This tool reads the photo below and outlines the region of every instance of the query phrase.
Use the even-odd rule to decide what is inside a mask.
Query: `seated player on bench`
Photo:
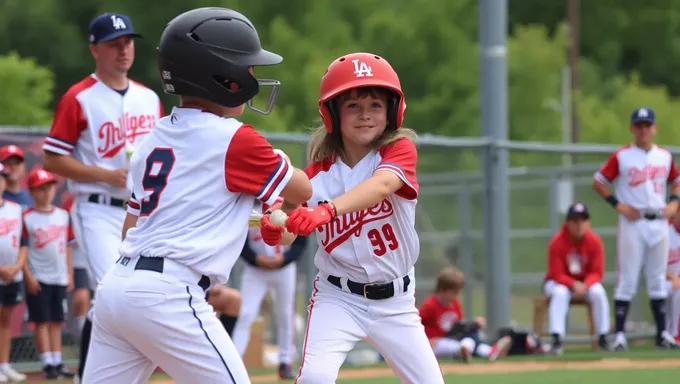
[[[545,278],[543,287],[545,295],[550,297],[549,312],[549,327],[552,338],[552,342],[549,352],[553,354],[561,354],[563,347],[563,339],[566,333],[566,319],[572,298],[586,298],[592,306],[593,321],[599,336],[598,346],[600,350],[606,351],[610,350],[606,337],[610,327],[610,315],[607,294],[601,283],[604,273],[604,246],[600,237],[590,229],[588,208],[583,204],[577,203],[569,207],[565,222],[561,229],[551,240],[548,250],[548,271]]]
[[[458,296],[464,285],[464,274],[456,268],[444,268],[438,275],[434,293],[424,301],[419,310],[423,325],[436,357],[460,357],[465,363],[470,363],[473,355],[486,358],[490,361],[494,361],[506,354],[512,343],[512,339],[509,335],[501,338],[492,347],[480,340],[479,332],[486,324],[484,317],[478,317],[473,321],[464,321],[464,315]]]

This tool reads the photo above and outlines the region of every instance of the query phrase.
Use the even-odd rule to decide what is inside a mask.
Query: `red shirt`
[[[571,288],[575,281],[580,281],[585,283],[589,287],[602,280],[604,272],[604,247],[600,236],[588,229],[580,242],[575,242],[569,234],[565,224],[560,231],[552,238],[548,250],[548,271],[544,280],[553,280],[560,284]]]
[[[428,339],[444,337],[451,329],[455,323],[464,320],[464,315],[460,302],[456,300],[446,307],[440,301],[435,293],[425,300],[419,309],[419,314]]]

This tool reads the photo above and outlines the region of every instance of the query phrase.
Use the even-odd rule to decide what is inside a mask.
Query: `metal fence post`
[[[493,335],[501,328],[510,324],[511,277],[509,227],[508,148],[499,145],[508,139],[508,86],[506,57],[507,53],[506,43],[507,33],[507,0],[479,0],[479,11],[480,78],[481,98],[480,102],[482,135],[492,139],[491,145],[486,148],[484,159],[484,232],[486,303],[486,311],[489,333]]]
[[[458,196],[459,232],[459,240],[460,268],[465,275],[466,284],[463,292],[464,308],[464,313],[470,315],[473,313],[473,292],[475,288],[473,259],[472,252],[470,235],[471,219],[470,207],[471,203],[469,187],[465,185],[460,188]]]
[[[553,233],[557,232],[559,228],[559,221],[558,212],[560,209],[558,205],[559,199],[558,195],[559,193],[558,186],[559,178],[554,175],[550,177],[548,188],[549,188],[549,222],[550,228]]]

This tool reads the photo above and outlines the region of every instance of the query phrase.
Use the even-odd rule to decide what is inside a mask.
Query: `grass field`
[[[561,356],[534,356],[510,357],[494,363],[488,363],[482,360],[477,360],[471,365],[448,361],[442,363],[446,383],[485,384],[495,384],[499,382],[511,384],[569,384],[578,383],[587,384],[591,383],[604,384],[637,384],[647,379],[668,382],[675,381],[680,370],[680,351],[659,351],[648,345],[633,345],[631,351],[623,353],[596,353],[590,350],[574,346]],[[337,384],[400,384],[385,364],[361,368],[346,368],[341,370]],[[269,384],[282,383],[272,370],[257,370],[251,372],[251,383]],[[164,375],[155,375],[150,384],[170,384],[175,383]],[[31,383],[54,384],[71,384],[67,381],[42,381],[37,377],[33,377]]]

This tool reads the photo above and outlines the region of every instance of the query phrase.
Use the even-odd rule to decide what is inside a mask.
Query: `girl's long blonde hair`
[[[309,163],[318,162],[336,156],[344,157],[343,148],[342,136],[338,129],[329,134],[320,118],[316,128],[312,128],[311,138],[308,145],[307,155]],[[402,138],[406,138],[412,141],[417,145],[418,134],[412,129],[403,127],[392,129],[388,126],[385,130],[372,144],[373,149],[379,149],[393,143]],[[368,95],[375,96],[383,94],[391,94],[391,92],[383,88],[375,87],[364,87],[357,90],[359,97]],[[352,90],[349,90],[335,98],[340,100],[347,98]]]

